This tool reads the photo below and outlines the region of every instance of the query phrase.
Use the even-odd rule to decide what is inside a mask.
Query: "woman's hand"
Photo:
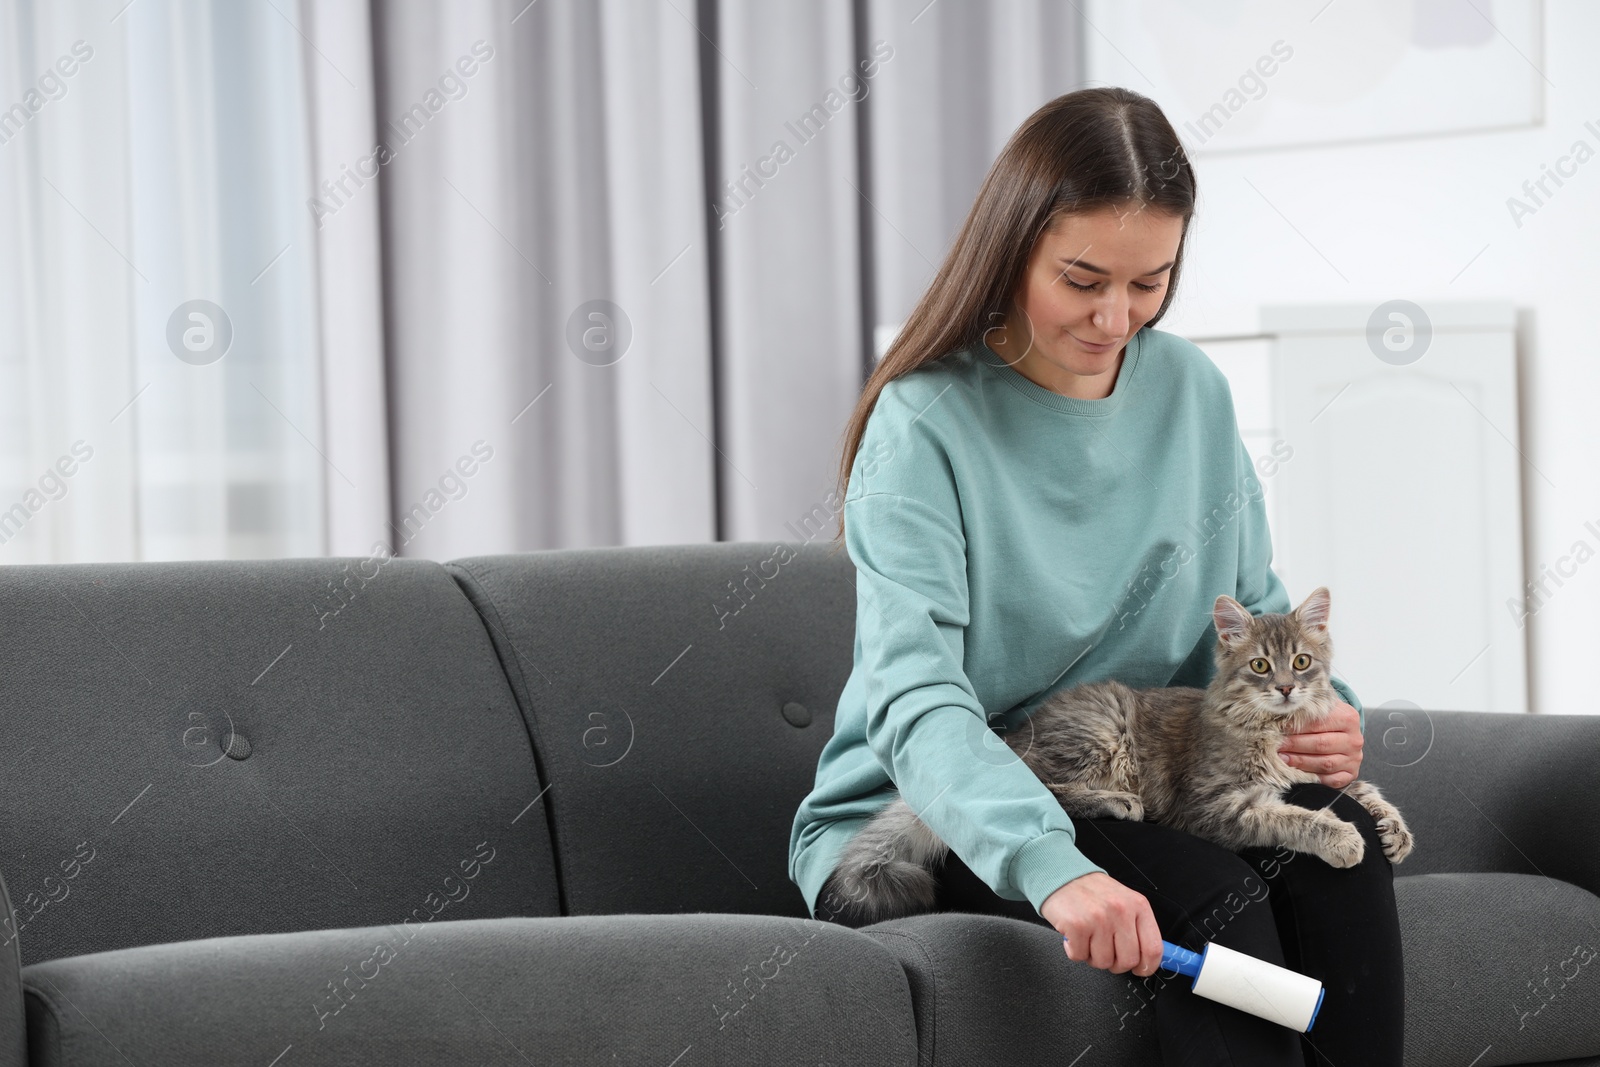
[[[1278,750],[1285,763],[1292,767],[1316,774],[1322,784],[1341,790],[1358,776],[1362,756],[1363,738],[1360,728],[1359,712],[1350,704],[1340,701],[1330,715],[1317,724],[1319,728],[1287,735]]]
[[[1053,892],[1042,904],[1041,913],[1065,939],[1064,949],[1069,959],[1088,962],[1092,966],[1119,974],[1131,971],[1142,978],[1156,972],[1162,957],[1162,938],[1147,898],[1098,870],[1074,879]]]

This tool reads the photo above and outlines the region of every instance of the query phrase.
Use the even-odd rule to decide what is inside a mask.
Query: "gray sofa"
[[[685,1067],[713,1064],[1147,1064],[1158,1062],[1148,1000],[1135,981],[1068,962],[1048,929],[1010,919],[944,913],[854,931],[810,920],[786,872],[786,841],[850,667],[855,600],[849,559],[828,547],[722,544],[531,553],[454,561],[310,560],[14,567],[3,570],[5,755],[0,860],[11,915],[0,965],[0,1064],[632,1064]],[[1600,968],[1577,960],[1600,942],[1599,719],[1432,712],[1398,727],[1370,708],[1367,771],[1406,812],[1420,842],[1397,881],[1407,952],[1407,1063],[1451,1067],[1541,1062],[1600,1065]]]

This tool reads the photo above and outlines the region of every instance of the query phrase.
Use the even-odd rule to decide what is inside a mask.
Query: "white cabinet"
[[[1523,593],[1521,477],[1540,477],[1521,455],[1517,410],[1513,308],[1509,303],[1429,304],[1422,313],[1385,307],[1375,320],[1373,304],[1262,308],[1261,327],[1270,351],[1270,432],[1293,448],[1293,456],[1269,479],[1276,566],[1295,603],[1318,584],[1331,589],[1336,672],[1349,682],[1367,708],[1402,700],[1424,709],[1527,711],[1525,633],[1506,603]]]

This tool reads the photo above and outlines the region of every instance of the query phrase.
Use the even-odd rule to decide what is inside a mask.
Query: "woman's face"
[[[1165,297],[1167,281],[1184,230],[1182,218],[1132,204],[1123,210],[1104,209],[1091,214],[1060,217],[1035,245],[1017,298],[1017,310],[1003,328],[992,328],[983,339],[997,353],[1033,382],[1068,397],[1101,400],[1112,392],[1127,341],[1157,313]]]

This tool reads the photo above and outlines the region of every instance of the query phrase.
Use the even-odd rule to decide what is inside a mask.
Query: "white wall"
[[[1187,335],[1255,332],[1259,305],[1409,299],[1426,307],[1430,300],[1509,299],[1518,307],[1524,502],[1525,571],[1531,579],[1559,563],[1568,574],[1529,619],[1530,706],[1539,713],[1600,711],[1587,697],[1600,642],[1600,356],[1594,333],[1595,247],[1600,234],[1600,68],[1592,55],[1600,36],[1600,6],[1575,0],[1550,0],[1544,18],[1544,122],[1540,127],[1220,155],[1195,154],[1202,195],[1181,292],[1163,328]],[[1506,203],[1581,140],[1595,153],[1519,229]],[[1428,551],[1428,545],[1397,545],[1396,551]],[[1506,589],[1504,598],[1522,598],[1524,589]]]

